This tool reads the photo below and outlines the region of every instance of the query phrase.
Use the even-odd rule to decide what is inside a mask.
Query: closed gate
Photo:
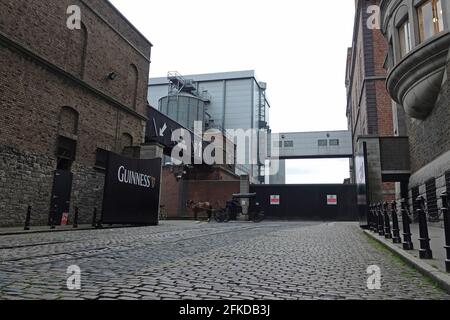
[[[70,171],[60,170],[56,170],[54,176],[52,195],[51,202],[51,208],[54,209],[54,225],[60,225],[64,213],[69,213],[70,207],[70,203],[72,187],[73,175]]]
[[[251,192],[258,194],[254,203],[259,203],[267,218],[278,219],[329,221],[359,221],[358,214],[356,185],[251,185]]]

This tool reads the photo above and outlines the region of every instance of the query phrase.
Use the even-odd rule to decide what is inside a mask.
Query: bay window
[[[403,58],[407,53],[411,51],[412,47],[411,30],[411,25],[409,21],[410,20],[407,20],[398,28],[400,47],[400,57]]]
[[[419,22],[419,26],[420,42],[423,42],[440,32],[444,30],[443,20],[443,16],[442,5],[441,0],[428,0],[417,8]]]

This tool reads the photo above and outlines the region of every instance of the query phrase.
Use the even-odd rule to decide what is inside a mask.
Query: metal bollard
[[[76,207],[74,209],[74,215],[73,228],[78,228],[78,221],[79,213],[79,209],[80,208]]]
[[[384,219],[382,209],[382,205],[383,204],[379,203],[376,208],[377,208],[378,224],[378,232],[380,236],[385,236],[384,221]]]
[[[414,250],[414,246],[412,242],[412,235],[411,231],[410,226],[411,221],[408,212],[407,206],[407,202],[404,198],[401,201],[401,211],[403,227],[403,241],[404,239],[403,245],[403,249],[408,251],[413,250]]]
[[[383,205],[383,212],[385,227],[385,238],[388,239],[392,239],[392,235],[391,230],[390,220],[388,212],[388,209],[389,205],[386,201]]]
[[[97,224],[97,208],[94,208],[92,223],[92,227],[94,227],[95,228]]]
[[[373,204],[372,203],[369,207],[370,217],[370,230],[373,232],[377,232],[377,220]]]
[[[391,212],[393,227],[392,231],[393,235],[393,243],[396,244],[401,244],[402,242],[400,235],[400,230],[398,216],[397,207],[397,203],[396,201],[392,201],[391,206]]]
[[[55,229],[55,217],[56,211],[54,207],[53,207],[51,208],[50,209],[50,229]]]
[[[100,215],[100,219],[98,219],[95,227],[97,229],[102,229],[103,227],[102,222],[103,224],[103,211]]]
[[[32,207],[30,206],[28,206],[27,211],[25,222],[24,230],[26,231],[30,230],[31,217]]]
[[[433,254],[430,245],[430,241],[428,229],[427,217],[425,209],[425,201],[424,197],[420,196],[417,199],[418,208],[416,212],[418,217],[419,223],[419,227],[420,239],[419,237],[420,244],[420,248],[419,253],[420,259],[433,259]]]
[[[447,192],[443,192],[441,196],[442,202],[442,207],[443,205],[442,211],[444,219],[445,242],[446,256],[445,264],[447,273],[448,272],[450,272],[450,212],[449,207],[448,196]]]

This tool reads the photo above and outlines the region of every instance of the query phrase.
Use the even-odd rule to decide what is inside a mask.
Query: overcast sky
[[[244,70],[255,70],[259,80],[268,83],[268,97],[271,103],[270,125],[274,132],[297,132],[347,129],[345,85],[346,48],[351,46],[354,12],[354,0],[333,0],[311,1],[287,0],[171,0],[109,0],[154,44],[150,77],[165,76],[168,71],[177,71],[183,74],[207,73]],[[287,163],[287,183],[342,183],[349,175],[348,159],[333,160],[292,160]]]

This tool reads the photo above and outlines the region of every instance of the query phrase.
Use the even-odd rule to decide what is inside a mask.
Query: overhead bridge
[[[325,131],[321,132],[309,132],[287,133],[272,134],[269,149],[270,158],[278,158],[283,160],[292,159],[310,159],[333,158],[353,158],[352,136],[350,131]]]

